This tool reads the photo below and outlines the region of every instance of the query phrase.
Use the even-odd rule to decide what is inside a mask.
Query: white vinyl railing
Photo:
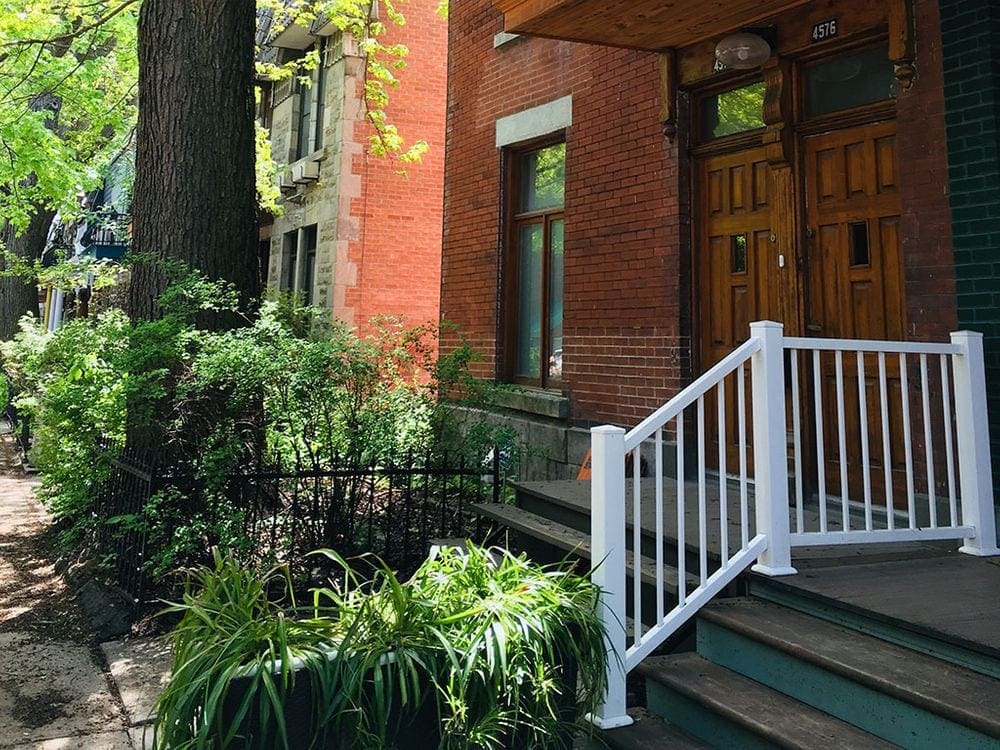
[[[751,338],[633,429],[604,426],[592,429],[592,505],[593,579],[602,591],[609,652],[608,694],[593,722],[606,729],[632,723],[625,710],[625,675],[749,567],[768,575],[794,575],[790,551],[796,546],[948,539],[964,540],[961,551],[978,555],[998,555],[986,413],[986,396],[981,333],[952,333],[951,344],[786,338],[779,323],[751,323]],[[652,592],[643,588],[644,548],[655,570]],[[652,451],[652,475],[642,478],[643,450]],[[626,479],[626,456],[631,454],[632,481]],[[626,591],[627,568],[632,567],[633,589]],[[676,553],[665,543],[671,531]]]

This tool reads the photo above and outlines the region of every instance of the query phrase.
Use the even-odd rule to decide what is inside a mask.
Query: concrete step
[[[648,658],[636,668],[647,679],[647,707],[681,729],[722,750],[761,750],[777,748],[812,750],[819,748],[836,748],[840,750],[874,750],[897,747],[893,744],[692,653]]]
[[[755,599],[740,598],[714,602],[700,611],[697,630],[699,655],[891,741],[914,750],[934,750],[945,747],[986,750],[1000,746],[1000,681],[930,656],[782,606]]]
[[[471,506],[476,512],[522,534],[561,550],[592,562],[592,551],[590,535],[512,505],[501,503],[482,503]],[[643,584],[655,587],[657,580],[657,564],[654,558],[640,556],[640,573]],[[663,590],[675,598],[677,594],[677,567],[663,564]],[[689,591],[700,583],[696,576],[687,574],[685,578]],[[634,570],[631,555],[626,555],[626,575],[631,578]]]
[[[580,737],[574,746],[574,750],[668,750],[710,750],[711,746],[704,743],[642,708],[628,710],[635,723],[627,727],[605,731],[595,730],[593,734]]]

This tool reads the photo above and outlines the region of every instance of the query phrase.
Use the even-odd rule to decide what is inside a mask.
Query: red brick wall
[[[412,0],[401,7],[407,21],[402,27],[389,23],[384,42],[405,44],[409,50],[405,69],[398,73],[400,86],[390,90],[387,116],[408,143],[425,139],[430,148],[420,163],[410,165],[370,155],[367,138],[372,131],[369,124],[354,127],[355,138],[364,146],[352,158],[352,173],[360,177],[360,193],[350,201],[350,215],[357,228],[355,238],[349,245],[348,254],[357,271],[356,283],[346,291],[345,306],[352,309],[355,323],[361,326],[374,315],[402,315],[411,324],[438,320],[439,309],[445,122],[447,22],[436,15],[437,0]],[[406,177],[397,173],[405,168]]]
[[[574,421],[634,424],[686,383],[690,373],[689,307],[691,278],[683,232],[687,219],[680,187],[688,182],[675,148],[667,145],[659,129],[656,57],[650,54],[522,37],[494,50],[492,36],[502,30],[502,18],[489,0],[468,0],[453,5],[450,23],[449,89],[442,294],[442,318],[461,324],[461,332],[445,339],[446,348],[463,336],[486,356],[477,373],[488,378],[496,374],[498,275],[501,271],[501,157],[495,146],[495,120],[572,93],[574,122],[567,132],[566,193],[564,383],[571,398]],[[898,97],[899,164],[903,211],[901,222],[909,336],[942,340],[956,320],[944,133],[939,26],[936,0],[916,0],[918,80]]]
[[[489,0],[454,3],[450,20],[450,82],[442,302],[442,317],[460,324],[461,331],[444,342],[449,347],[463,336],[486,356],[478,374],[493,376],[497,352],[497,280],[499,268],[501,156],[495,145],[496,119],[573,94],[573,123],[567,132],[565,213],[564,384],[572,399],[573,419],[633,424],[676,390],[686,349],[680,333],[677,183],[674,157],[668,153],[658,122],[657,63],[656,55],[523,37],[494,50],[492,39],[502,28],[502,19]]]
[[[915,4],[917,33],[916,60],[917,77],[909,91],[900,91],[897,100],[897,134],[899,153],[901,198],[903,207],[901,226],[907,308],[908,336],[917,339],[947,341],[949,331],[957,330],[957,311],[951,229],[951,213],[948,200],[948,174],[941,53],[940,19],[937,0],[918,0]]]

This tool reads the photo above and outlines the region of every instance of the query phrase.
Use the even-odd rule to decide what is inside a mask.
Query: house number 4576
[[[826,40],[836,36],[838,31],[838,26],[837,19],[831,19],[814,24],[812,28],[811,38],[813,42],[817,42]]]

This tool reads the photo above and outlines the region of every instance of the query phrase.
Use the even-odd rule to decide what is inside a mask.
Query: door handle
[[[823,328],[821,324],[814,322],[809,322],[806,326],[807,331],[814,333],[822,332]]]

